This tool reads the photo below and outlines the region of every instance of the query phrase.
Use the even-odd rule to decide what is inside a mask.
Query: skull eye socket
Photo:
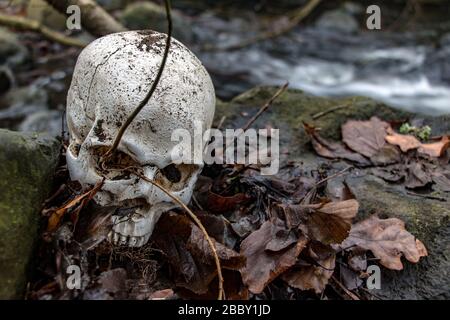
[[[171,182],[173,183],[177,183],[181,181],[182,175],[182,174],[178,168],[173,164],[171,164],[162,169],[161,171],[164,176]]]
[[[170,164],[164,168],[159,170],[156,176],[156,180],[160,183],[165,187],[170,189],[173,191],[177,191],[181,190],[186,187],[187,182],[199,168],[197,165],[189,164],[179,164],[181,165]]]

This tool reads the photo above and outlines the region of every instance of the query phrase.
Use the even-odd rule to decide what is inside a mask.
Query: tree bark
[[[127,29],[93,0],[46,0],[50,5],[63,14],[67,15],[67,8],[72,5],[76,5],[80,7],[81,13],[81,24],[88,32],[95,36],[102,36],[113,33],[124,31]]]

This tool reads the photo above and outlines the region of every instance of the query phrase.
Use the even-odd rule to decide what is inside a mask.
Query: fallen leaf
[[[313,290],[319,295],[325,288],[334,271],[336,258],[334,250],[327,246],[317,243],[313,243],[308,250],[308,260],[312,260],[313,262],[307,265],[299,267],[295,267],[282,275],[281,278],[291,286],[303,290]]]
[[[305,237],[301,237],[297,242],[284,250],[277,252],[267,250],[267,246],[273,238],[273,230],[278,228],[277,226],[283,223],[278,217],[274,222],[270,221],[266,221],[258,230],[250,234],[241,244],[241,254],[247,258],[247,262],[245,267],[241,269],[242,278],[244,283],[248,286],[250,292],[257,294],[261,293],[267,285],[285,271],[295,264],[297,257],[306,245],[308,241]]]
[[[48,220],[47,231],[50,232],[54,231],[57,228],[65,214],[71,209],[76,208],[79,204],[81,208],[82,207],[95,196],[95,195],[101,188],[103,184],[103,180],[96,184],[93,188],[78,196],[72,199],[67,202],[61,207],[52,212]]]
[[[407,151],[419,148],[421,146],[421,142],[414,136],[410,135],[406,135],[397,133],[389,127],[388,134],[385,138],[388,143],[399,146],[402,152],[407,152]]]
[[[370,158],[377,154],[382,147],[386,145],[385,137],[386,137],[388,128],[390,127],[388,123],[382,121],[376,117],[372,117],[369,121],[348,120],[342,127],[342,134],[343,142],[352,150]]]
[[[397,165],[393,165],[384,167],[378,167],[374,168],[371,170],[374,175],[379,177],[389,182],[398,182],[406,177],[407,174],[405,166],[402,164],[395,164]]]
[[[371,165],[370,161],[359,153],[354,152],[348,148],[344,144],[337,142],[332,142],[320,136],[317,131],[314,127],[304,123],[304,127],[307,134],[310,136],[313,147],[318,154],[323,157],[334,159],[343,159],[351,161],[356,163],[362,166],[367,166]]]
[[[437,189],[438,189],[445,192],[450,192],[450,172],[446,172],[442,171],[439,170],[432,173],[432,177],[433,181],[436,185]]]
[[[148,300],[167,300],[171,299],[174,295],[174,293],[172,289],[162,289],[164,290],[159,290],[154,292],[149,296]]]
[[[358,288],[363,284],[363,280],[360,278],[358,273],[348,268],[344,265],[340,265],[339,270],[340,279],[343,283],[344,286],[349,290],[354,290]]]
[[[401,154],[397,147],[389,144],[386,144],[375,154],[371,157],[370,158],[371,162],[375,165],[379,166],[383,166],[397,163],[401,161]]]
[[[249,201],[249,197],[243,193],[238,193],[232,196],[223,196],[213,192],[213,191],[209,190],[207,198],[207,208],[214,213],[222,213],[229,212],[233,210],[237,207]]]
[[[176,214],[173,212],[166,212],[159,220],[151,239],[157,249],[161,250],[164,254],[171,269],[175,283],[179,287],[185,288],[197,294],[203,294],[207,292],[209,285],[217,275],[217,271],[213,255],[206,239],[200,229],[192,223],[190,219],[183,215]],[[228,248],[211,238],[214,244],[223,268],[237,271],[245,265],[245,258],[234,251]]]
[[[313,210],[306,223],[308,235],[313,239],[319,241],[324,244],[337,244],[342,242],[348,237],[351,227],[352,219],[357,215],[359,206],[358,202],[353,199],[336,202],[330,202],[323,205],[309,205]]]
[[[376,258],[380,259],[380,263],[388,269],[397,270],[402,270],[403,266],[401,259],[402,254],[409,262],[417,263],[422,256],[427,256],[427,251],[422,242],[406,231],[404,222],[396,218],[380,219],[375,215],[353,225],[349,237],[339,246],[342,248],[349,248],[354,247],[366,250],[370,250]]]
[[[450,146],[450,140],[449,136],[443,136],[439,142],[437,142],[426,144],[421,144],[421,145],[418,150],[419,153],[427,155],[431,157],[436,158],[441,157],[444,153]]]
[[[408,188],[412,189],[416,188],[423,187],[432,182],[432,178],[430,173],[429,172],[423,164],[419,162],[413,162],[407,166],[407,174],[405,182],[405,186]]]

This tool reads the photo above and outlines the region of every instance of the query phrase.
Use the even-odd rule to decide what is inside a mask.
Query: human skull
[[[177,206],[169,196],[147,181],[122,169],[112,170],[105,175],[99,167],[99,159],[112,144],[121,126],[144,98],[155,78],[161,63],[167,35],[149,31],[132,31],[108,35],[93,42],[81,52],[75,68],[67,102],[67,122],[70,135],[70,144],[67,151],[67,162],[71,179],[79,181],[85,189],[106,178],[102,187],[93,200],[101,206],[118,206],[126,214],[112,216],[113,227],[108,237],[115,244],[139,247],[147,242],[161,214]],[[156,181],[185,203],[190,201],[195,183],[202,164],[173,164],[171,153],[180,146],[180,141],[171,141],[172,132],[177,129],[184,129],[194,137],[194,129],[200,122],[202,133],[211,126],[215,107],[215,96],[213,84],[207,72],[195,55],[179,42],[173,39],[165,68],[156,90],[148,103],[132,122],[123,136],[111,162],[125,166],[138,167],[147,179]]]

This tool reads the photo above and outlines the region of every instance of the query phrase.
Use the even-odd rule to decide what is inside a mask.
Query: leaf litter
[[[359,204],[346,185],[334,195],[327,193],[327,185],[333,178],[346,173],[351,166],[340,172],[305,171],[295,163],[284,166],[276,176],[261,176],[257,167],[232,168],[224,165],[205,166],[192,200],[189,206],[205,227],[212,240],[223,269],[225,295],[226,299],[347,299],[372,298],[364,288],[368,258],[374,257],[382,267],[394,270],[403,270],[402,257],[414,264],[428,254],[424,244],[407,231],[403,222],[396,218],[384,219],[374,216],[361,220],[357,218]],[[214,299],[217,295],[217,271],[211,249],[199,228],[180,210],[174,209],[161,217],[148,244],[140,248],[114,247],[104,238],[108,230],[104,223],[117,208],[99,208],[92,201],[88,204],[82,199],[91,199],[101,186],[96,185],[90,190],[68,189],[46,203],[43,218],[48,223],[38,250],[39,261],[28,295],[29,299]],[[432,184],[444,191],[449,189],[450,175],[432,155],[444,155],[448,147],[448,138],[443,137],[432,143],[411,144],[412,139],[398,136],[388,123],[372,117],[369,121],[348,121],[343,127],[343,142],[334,142],[321,138],[319,129],[305,123],[304,127],[311,139],[313,147],[320,156],[352,162],[355,166],[370,167],[373,173],[392,183],[403,183],[406,188],[417,188]],[[81,289],[71,291],[65,286],[67,265],[80,265],[83,276]],[[78,210],[76,221],[66,213]],[[70,184],[67,172],[64,183]],[[103,237],[97,236],[103,227]]]

